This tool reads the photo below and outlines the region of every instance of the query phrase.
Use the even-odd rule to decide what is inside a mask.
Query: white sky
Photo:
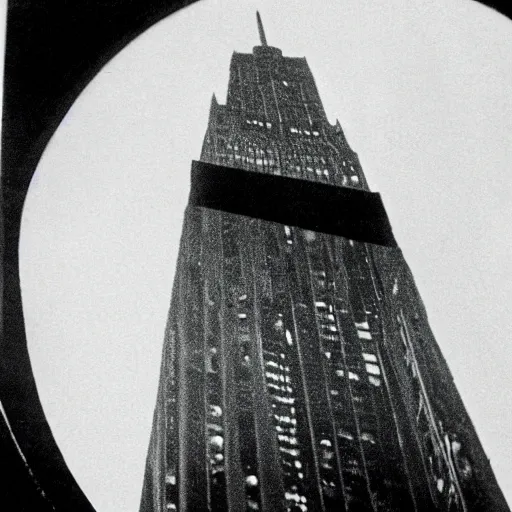
[[[510,178],[512,118],[512,23],[479,4],[463,0],[353,0],[312,2],[293,0],[204,0],[154,25],[107,65],[75,103],[45,151],[29,191],[23,219],[21,245],[21,279],[29,348],[43,406],[54,434],[72,472],[98,511],[137,511],[158,380],[162,342],[189,179],[190,160],[199,158],[212,92],[224,103],[231,51],[249,52],[258,42],[255,11],[260,9],[269,43],[281,48],[286,56],[307,56],[331,123],[338,117],[353,148],[357,151],[372,190],[381,192],[396,236],[417,281],[435,333],[504,492],[512,502],[512,439],[510,311],[511,297],[512,182]]]

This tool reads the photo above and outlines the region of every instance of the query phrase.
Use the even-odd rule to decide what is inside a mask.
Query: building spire
[[[259,11],[257,11],[257,18],[258,28],[261,44],[263,46],[268,46],[263,26]]]

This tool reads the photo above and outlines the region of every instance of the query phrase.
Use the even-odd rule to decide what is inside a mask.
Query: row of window
[[[265,150],[250,145],[240,153],[237,151],[238,145],[233,145],[229,144],[226,146],[234,151],[227,153],[221,152],[217,153],[216,157],[227,159],[240,164],[255,165],[266,168],[278,168],[283,171],[294,172],[298,172],[301,176],[309,174],[313,175],[321,179],[330,179],[332,173],[329,169],[315,166],[315,164],[326,165],[326,159],[322,157],[294,153],[291,155],[288,151],[284,150],[281,158],[285,160],[285,163],[279,161],[278,151],[269,148]],[[344,174],[340,177],[342,186],[357,186],[361,183],[359,178],[355,173],[349,176]],[[293,163],[297,160],[304,161],[306,165],[298,165]],[[352,172],[355,172],[354,167],[350,165]],[[313,165],[307,165],[309,163]]]
[[[246,124],[251,125],[262,127],[264,127],[264,126],[268,129],[270,129],[272,127],[272,123],[268,122],[264,122],[256,120],[252,120],[246,119]]]
[[[297,484],[304,476],[300,469],[302,468],[300,444],[297,435],[297,416],[296,403],[291,376],[291,369],[287,361],[286,355],[282,352],[278,354],[272,352],[264,351],[266,383],[272,403],[274,423],[284,479],[285,500],[292,506],[294,501],[291,497],[298,491]],[[273,328],[278,332],[280,337],[284,335],[287,345],[293,345],[293,339],[291,333],[285,326],[283,313],[279,313]],[[291,229],[286,225],[285,235],[291,239]]]
[[[319,132],[315,130],[314,131],[304,130],[306,129],[302,130],[294,127],[291,127],[290,130],[291,133],[298,134],[303,134],[309,136],[313,136],[317,137],[321,134]]]

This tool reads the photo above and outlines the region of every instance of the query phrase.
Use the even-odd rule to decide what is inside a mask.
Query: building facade
[[[509,510],[428,324],[427,316],[410,271],[398,247],[375,244],[300,227],[189,205],[186,211],[171,306],[166,329],[159,388],[142,496],[141,512],[189,511],[348,511],[439,511],[456,512]],[[339,123],[329,124],[306,59],[285,57],[279,49],[269,46],[258,14],[260,41],[251,54],[233,53],[226,105],[219,104],[214,96],[200,160],[220,166],[296,179],[306,188],[311,181],[369,191],[357,154],[350,147]]]

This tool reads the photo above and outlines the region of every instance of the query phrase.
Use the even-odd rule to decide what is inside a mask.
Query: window
[[[215,417],[220,417],[222,414],[222,410],[220,406],[216,405],[210,405],[210,414]]]
[[[276,437],[278,437],[278,440],[285,442],[292,445],[297,445],[298,443],[297,437],[285,435],[280,434]]]
[[[316,236],[315,232],[307,230],[305,230],[304,233],[304,237],[307,242],[313,242],[316,240]]]
[[[361,439],[364,441],[366,441],[372,444],[375,444],[376,442],[374,437],[371,433],[365,432],[364,431],[361,435]]]
[[[371,376],[369,376],[369,382],[373,385],[377,387],[379,387],[381,384],[381,380],[378,378]]]
[[[354,439],[352,434],[342,429],[338,429],[338,436],[345,439],[349,440],[353,440]]]
[[[274,400],[280,403],[287,404],[294,404],[296,399],[292,398],[277,396],[273,396]]]
[[[257,486],[258,484],[258,478],[254,475],[250,475],[246,477],[246,484],[251,487]]]
[[[223,432],[223,428],[222,426],[215,423],[207,423],[207,427],[209,431],[211,431],[216,432],[221,434]]]
[[[248,499],[247,501],[247,505],[249,509],[254,510],[259,510],[259,506],[257,502],[251,499]]]
[[[283,452],[293,456],[298,456],[300,453],[298,449],[292,449],[280,446],[279,449],[279,451]]]
[[[368,353],[363,353],[363,357],[365,361],[370,362],[377,362],[377,358],[376,355]]]
[[[366,370],[369,374],[376,375],[380,375],[380,370],[379,366],[375,364],[368,363],[364,366],[366,366]]]
[[[211,436],[209,440],[212,447],[219,450],[222,450],[224,442],[223,436],[215,435]]]
[[[360,339],[372,340],[372,338],[371,334],[367,331],[358,330],[357,332]]]

